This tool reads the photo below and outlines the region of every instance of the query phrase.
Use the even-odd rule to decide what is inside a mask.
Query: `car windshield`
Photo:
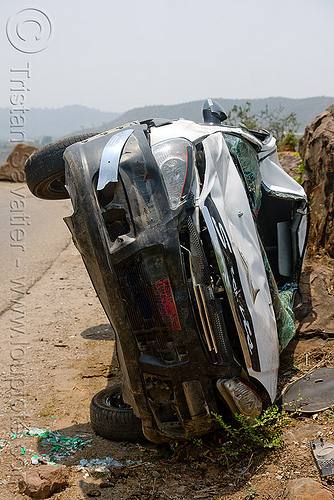
[[[237,157],[238,160],[243,172],[243,177],[246,184],[247,190],[249,192],[252,208],[254,212],[259,210],[261,201],[261,175],[259,167],[257,155],[254,149],[243,139],[235,135],[227,133],[224,133],[223,135],[229,149],[232,154],[233,158]]]

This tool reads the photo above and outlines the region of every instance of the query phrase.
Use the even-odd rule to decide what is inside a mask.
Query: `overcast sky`
[[[300,98],[324,95],[334,97],[334,38],[333,34],[334,0],[109,0],[34,0],[31,4],[26,0],[0,0],[1,11],[0,58],[1,64],[0,107],[9,107],[13,75],[22,80],[21,87],[26,86],[25,107],[44,107],[53,108],[71,104],[80,104],[104,110],[121,112],[132,108],[155,104],[171,104],[214,97],[219,98],[262,98],[273,96]],[[28,66],[30,74],[20,72]]]

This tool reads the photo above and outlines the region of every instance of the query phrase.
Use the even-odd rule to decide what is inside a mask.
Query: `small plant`
[[[289,414],[293,417],[298,418],[302,416],[302,412],[303,408],[304,405],[308,404],[308,402],[309,398],[304,398],[300,396],[300,390],[299,393],[299,397],[296,399],[292,400],[289,402],[283,404],[283,407],[285,407],[287,411],[292,412]]]
[[[172,459],[175,461],[180,461],[184,460],[189,461],[193,460],[205,452],[207,448],[203,443],[200,438],[194,438],[192,439],[188,439],[185,441],[180,441],[182,442],[176,440],[169,443],[169,447],[172,454]]]
[[[324,413],[324,417],[329,420],[330,420],[334,419],[334,407],[331,407],[327,409]]]
[[[301,175],[305,170],[305,168],[302,160],[301,158],[300,163],[298,167],[298,171]]]
[[[291,151],[295,151],[298,144],[298,139],[295,134],[294,132],[290,131],[288,132],[287,132],[283,139],[280,143],[279,145],[280,149]]]
[[[235,415],[239,425],[231,425],[224,422],[221,415],[213,414],[220,424],[223,430],[227,435],[228,441],[222,445],[222,452],[227,457],[236,457],[242,454],[248,454],[259,450],[268,449],[278,449],[283,446],[282,435],[283,428],[289,424],[289,420],[286,414],[280,412],[277,406],[267,408],[259,417],[257,417],[253,420],[242,415]]]
[[[169,446],[172,453],[172,457],[173,461],[178,462],[176,461],[189,460],[190,458],[189,447],[190,441],[178,441],[176,440],[169,443]]]
[[[300,161],[298,168],[298,172],[300,175],[295,179],[300,185],[302,182],[303,174],[305,170],[305,165],[304,167],[303,161],[299,154],[300,153],[294,153],[295,156],[299,157]]]
[[[244,500],[251,500],[260,495],[259,494],[256,488],[255,490],[251,485],[248,484],[248,492],[244,494],[243,499]]]

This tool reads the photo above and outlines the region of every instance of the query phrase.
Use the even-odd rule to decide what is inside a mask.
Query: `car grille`
[[[196,229],[191,218],[189,218],[186,231],[182,234],[184,243],[183,248],[185,266],[185,270],[188,278],[188,286],[200,335],[207,357],[212,364],[219,365],[229,365],[229,360],[227,342],[226,327],[222,310],[221,301],[214,295],[210,271],[213,267],[214,254],[210,254],[210,267],[208,264],[204,249]],[[194,268],[193,264],[194,260],[197,264]]]
[[[164,262],[160,251],[141,251],[136,257],[117,268],[117,273],[123,299],[134,336],[141,354],[152,358],[149,362],[158,362],[167,365],[176,364],[188,361],[188,354],[178,335],[176,340],[175,333],[180,332],[181,328],[172,290]]]

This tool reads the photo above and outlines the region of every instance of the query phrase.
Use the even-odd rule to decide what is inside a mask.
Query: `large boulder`
[[[27,159],[32,153],[38,149],[38,148],[20,143],[15,146],[15,147],[4,162],[2,164],[0,170],[0,180],[6,180],[16,182],[25,182],[25,177],[24,166]]]
[[[315,252],[322,248],[332,257],[334,257],[334,104],[331,104],[325,112],[318,116],[311,124],[306,127],[305,132],[299,143],[299,153],[303,160],[305,170],[303,176],[303,186],[309,198],[311,215],[311,225],[309,238],[309,242]]]
[[[279,154],[279,157],[280,163],[285,172],[287,173],[296,180],[296,179],[300,178],[300,169],[301,161],[302,161],[298,153],[292,152],[285,152],[281,154]]]

